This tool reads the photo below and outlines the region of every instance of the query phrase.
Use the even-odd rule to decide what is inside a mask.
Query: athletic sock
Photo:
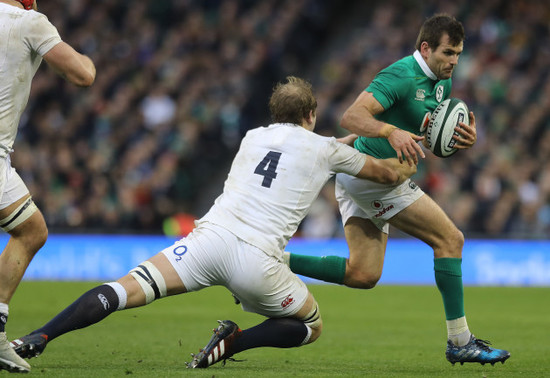
[[[0,332],[5,332],[5,325],[6,325],[9,313],[9,308],[8,304],[4,303],[0,303]]]
[[[435,278],[437,286],[442,296],[446,316],[448,333],[450,340],[456,342],[465,346],[464,340],[469,337],[469,332],[465,317],[464,304],[464,297],[461,266],[462,259],[458,258],[436,258],[434,261]]]
[[[448,339],[456,345],[459,346],[464,346],[469,342],[471,334],[467,324],[466,317],[461,317],[456,319],[451,320],[447,320]]]
[[[46,334],[49,342],[50,341],[63,334],[74,330],[83,328],[98,322],[118,309],[119,299],[115,291],[111,286],[104,284],[88,291],[61,312],[43,327],[32,332],[33,334],[37,333]]]
[[[321,257],[301,255],[290,253],[289,267],[294,273],[321,280],[328,282],[339,284],[343,284],[346,270],[346,258],[335,256],[325,256]]]
[[[240,337],[235,338],[231,347],[234,354],[250,349],[258,347],[267,347],[288,348],[300,346],[309,339],[310,334],[310,330],[302,321],[291,318],[270,318],[259,324],[243,331]]]

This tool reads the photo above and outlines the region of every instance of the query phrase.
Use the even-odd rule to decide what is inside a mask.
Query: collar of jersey
[[[437,77],[430,69],[418,50],[415,50],[413,56],[418,63],[422,70],[429,78],[433,80],[437,80]]]
[[[292,123],[273,123],[275,124],[271,124],[271,126],[288,126],[301,127],[300,125]]]

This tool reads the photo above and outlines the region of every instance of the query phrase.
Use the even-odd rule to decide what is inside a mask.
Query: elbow
[[[342,117],[341,121],[340,122],[340,126],[345,129],[352,132],[351,127],[352,123],[350,114],[347,110]]]
[[[88,87],[92,85],[94,83],[95,79],[95,72],[89,72],[84,75],[82,75],[73,81],[74,84],[80,87]]]

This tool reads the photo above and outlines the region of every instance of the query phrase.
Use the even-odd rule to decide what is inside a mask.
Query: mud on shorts
[[[188,291],[197,291],[210,286],[219,285],[225,286],[229,290],[240,300],[243,310],[260,314],[269,317],[288,317],[296,313],[304,305],[308,295],[308,290],[305,284],[291,271],[287,265],[257,248],[243,241],[227,230],[220,226],[202,223],[199,227],[195,228],[192,233],[162,251],[171,263]]]
[[[387,234],[389,231],[389,225],[387,221],[420,198],[424,193],[414,182],[409,179],[397,186],[389,186],[358,178],[345,174],[336,174],[336,181],[335,193],[338,203],[344,226],[350,217],[358,217],[371,220],[381,231]]]

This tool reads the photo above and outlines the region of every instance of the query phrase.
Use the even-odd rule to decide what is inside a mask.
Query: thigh
[[[197,291],[209,286],[218,285],[223,285],[233,274],[234,265],[232,256],[238,247],[237,240],[233,234],[219,227],[214,227],[210,228],[201,226],[196,228],[186,237],[178,241],[171,246],[159,252],[166,257],[177,274],[187,291]]]
[[[164,253],[160,252],[148,260],[160,271],[165,282],[168,296],[184,293],[187,291],[178,273],[174,268]],[[124,288],[127,294],[127,300],[125,308],[131,308],[141,306],[146,303],[145,293],[136,279],[129,274],[117,280]]]
[[[428,195],[424,195],[408,207],[389,220],[390,224],[412,236],[422,240],[433,248],[436,258],[443,257],[460,257],[462,246],[464,242],[463,235],[441,208]]]
[[[0,162],[1,167],[0,172],[0,190],[1,194],[0,201],[0,209],[2,210],[6,209],[23,198],[29,197],[29,190],[21,178],[16,171],[11,165],[9,158]]]
[[[296,317],[298,312],[304,307],[309,294],[307,287],[289,268],[289,267],[272,256],[268,255],[259,249],[242,241],[240,250],[235,256],[235,266],[233,278],[225,285],[241,302],[243,310],[260,314],[269,317]]]

